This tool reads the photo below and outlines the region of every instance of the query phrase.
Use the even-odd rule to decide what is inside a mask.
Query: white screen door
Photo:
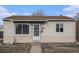
[[[40,40],[40,24],[33,24],[33,42],[39,42]]]

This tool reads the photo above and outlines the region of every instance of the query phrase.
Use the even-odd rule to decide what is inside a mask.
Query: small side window
[[[63,24],[59,24],[61,23],[57,24],[56,25],[56,32],[63,32]]]

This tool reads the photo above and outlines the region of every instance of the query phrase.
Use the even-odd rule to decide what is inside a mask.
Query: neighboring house
[[[76,23],[76,41],[79,42],[79,20],[77,20]]]
[[[10,16],[12,17],[8,17],[4,19],[4,35],[3,42],[6,43],[11,43],[9,44],[18,43],[25,43],[30,42],[28,43],[37,42],[45,43],[60,42],[75,42],[76,40],[76,23],[74,19],[69,17],[63,16]]]
[[[3,28],[1,24],[0,26],[0,42],[2,42],[3,38]]]

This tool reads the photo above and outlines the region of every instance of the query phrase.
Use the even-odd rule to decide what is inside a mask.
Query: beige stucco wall
[[[4,30],[3,28],[4,32],[3,36],[4,34],[3,43],[7,43],[12,44],[14,40],[13,36],[14,38],[13,29],[13,22],[11,21],[5,21],[4,24]]]
[[[76,34],[75,30],[76,32],[76,27],[74,26],[76,26],[75,22],[48,22],[45,24],[43,24],[44,30],[43,28],[43,33],[41,35],[41,42],[75,42],[76,38]],[[63,23],[64,25],[64,32],[56,32],[56,23]]]
[[[31,35],[15,35],[15,43],[27,43],[28,41],[28,43],[32,42],[31,38],[32,40]]]
[[[32,41],[31,38],[32,38],[31,31],[31,26],[28,28],[30,29],[29,32],[31,33],[27,34],[15,34],[15,24],[11,21],[5,21],[4,24],[4,34],[3,43],[8,43],[13,44],[14,42],[17,43],[22,43],[31,42]]]
[[[41,27],[44,27],[43,32],[42,34],[41,32],[41,36],[39,37],[41,37],[40,41],[43,42],[75,42],[76,40],[76,31],[75,33],[76,29],[76,22],[67,22],[69,21],[65,22],[51,22],[53,21],[49,22],[51,21],[41,24]],[[30,29],[29,31],[31,32],[28,34],[18,34],[20,35],[16,34],[15,33],[15,27],[13,22],[11,21],[5,21],[4,24],[4,35],[3,42],[6,43],[10,43],[11,44],[15,42],[16,43],[21,43],[32,42],[32,24],[29,24],[30,26],[29,30]],[[56,32],[56,23],[63,23],[64,25],[64,32]]]

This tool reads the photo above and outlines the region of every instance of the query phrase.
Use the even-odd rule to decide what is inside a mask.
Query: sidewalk
[[[40,44],[34,44],[36,45],[32,45],[32,47],[30,53],[42,53]]]

